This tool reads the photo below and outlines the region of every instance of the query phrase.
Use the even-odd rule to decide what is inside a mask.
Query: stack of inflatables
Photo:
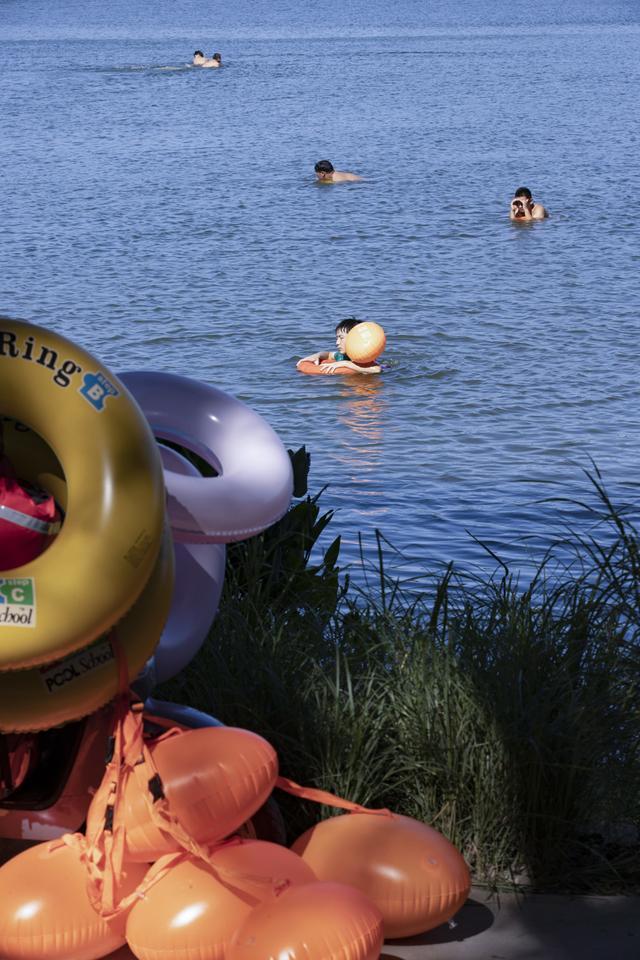
[[[443,836],[416,821],[384,811],[367,811],[327,794],[306,790],[277,777],[277,754],[264,739],[248,731],[223,727],[170,733],[151,741],[143,741],[140,714],[126,712],[116,731],[111,761],[89,811],[86,836],[73,835],[29,849],[0,869],[0,955],[7,958],[86,960],[102,957],[126,942],[138,960],[300,960],[377,960],[384,937],[405,937],[439,925],[458,911],[469,891],[469,873],[461,856]],[[291,850],[267,842],[234,838],[234,833],[262,804],[275,787],[353,811],[324,821],[300,837]]]
[[[224,543],[257,534],[285,512],[292,492],[289,457],[271,428],[246,406],[214,388],[166,374],[132,373],[118,378],[70,341],[37,327],[13,321],[0,321],[0,413],[5,419],[5,449],[18,477],[54,498],[65,516],[60,533],[42,554],[8,570],[0,552],[0,730],[12,735],[53,727],[95,711],[111,699],[115,704],[106,770],[89,808],[85,833],[69,833],[30,848],[0,868],[0,956],[5,960],[95,960],[126,944],[142,960],[376,960],[384,936],[407,936],[436,926],[456,913],[469,891],[469,871],[454,847],[432,828],[386,811],[372,811],[279,778],[276,751],[256,733],[229,728],[145,730],[142,708],[127,691],[143,668],[149,686],[173,675],[194,656],[215,613],[223,577]],[[310,830],[290,849],[237,834],[276,787],[350,811]],[[212,475],[204,477],[175,447],[201,456]],[[25,760],[16,746],[9,779],[19,777]]]
[[[0,320],[0,401],[5,455],[23,484],[21,512],[6,494],[0,508],[0,629],[0,731],[29,731],[45,729],[90,714],[114,697],[119,687],[115,645],[125,653],[127,679],[132,682],[146,665],[149,687],[172,676],[191,660],[206,635],[216,611],[224,573],[224,544],[258,533],[279,518],[289,506],[292,486],[291,466],[286,450],[270,426],[247,406],[217,389],[182,377],[156,373],[130,373],[118,378],[87,352],[53,332],[19,321]],[[54,510],[53,499],[65,516],[57,539],[41,534],[36,546],[45,552],[17,553],[12,531],[33,545],[33,532],[23,526],[46,518],[26,515],[26,483],[46,493],[43,509]],[[209,465],[211,476],[205,477],[168,442],[197,454]]]
[[[157,445],[142,412],[106,369],[79,347],[41,328],[13,321],[0,321],[0,412],[5,418],[4,449],[18,476],[54,497],[65,515],[62,529],[49,548],[29,562],[11,568],[0,553],[0,731],[40,730],[91,713],[117,694],[118,674],[110,632],[116,625],[131,680],[137,675],[157,644],[170,607],[173,579],[173,553],[165,515],[163,472]]]

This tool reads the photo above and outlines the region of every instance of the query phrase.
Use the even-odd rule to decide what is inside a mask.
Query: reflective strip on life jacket
[[[35,532],[52,536],[57,534],[61,527],[60,521],[52,522],[44,521],[18,511],[5,505],[0,504],[0,519]]]

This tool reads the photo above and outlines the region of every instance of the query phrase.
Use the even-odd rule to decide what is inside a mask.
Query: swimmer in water
[[[339,322],[335,328],[336,342],[336,351],[322,351],[307,356],[298,361],[297,367],[306,360],[320,366],[324,373],[334,373],[337,368],[348,369],[355,373],[367,375],[381,373],[382,367],[375,362],[367,365],[359,365],[350,360],[348,355],[344,352],[347,336],[351,329],[364,321],[354,318],[348,318]]]
[[[527,187],[521,187],[516,190],[510,206],[510,219],[515,222],[525,222],[535,220],[542,220],[550,216],[542,204],[537,203],[533,200],[531,192]]]
[[[221,65],[221,54],[217,52],[213,54],[211,58],[206,58],[201,50],[196,50],[193,55],[192,65],[207,68],[219,68]]]
[[[362,177],[352,173],[339,171],[335,170],[332,163],[327,160],[320,160],[315,164],[315,168],[316,179],[321,183],[354,182],[362,180]]]
[[[199,65],[205,68],[217,68],[221,67],[221,55],[218,51],[212,55],[212,58],[205,58],[203,62]]]

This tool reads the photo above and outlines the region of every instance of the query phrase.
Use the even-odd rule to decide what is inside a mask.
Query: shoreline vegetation
[[[640,533],[608,497],[597,468],[588,474],[594,493],[592,533],[562,537],[562,562],[551,549],[524,590],[504,564],[484,579],[448,568],[423,595],[409,594],[385,571],[384,538],[378,533],[377,580],[364,589],[339,568],[340,536],[319,553],[318,540],[330,533],[332,511],[321,513],[320,494],[307,494],[309,456],[304,448],[292,454],[296,500],[286,515],[262,535],[230,547],[222,602],[209,636],[193,663],[155,694],[211,713],[227,724],[252,729],[267,738],[279,752],[282,775],[371,807],[385,807],[430,823],[453,841],[470,865],[474,882],[491,888],[564,893],[638,893],[640,889]],[[337,813],[278,794],[290,842],[317,819]]]

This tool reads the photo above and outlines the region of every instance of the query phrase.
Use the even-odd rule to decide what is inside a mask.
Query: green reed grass
[[[562,536],[563,557],[571,544],[574,562],[553,568],[553,553],[544,558],[530,586],[522,590],[504,565],[485,580],[448,569],[421,596],[405,589],[385,571],[386,543],[377,535],[378,563],[359,579],[369,585],[357,588],[339,568],[339,537],[322,554],[317,542],[331,523],[331,513],[320,514],[319,497],[305,497],[308,458],[303,449],[294,455],[299,500],[281,522],[261,536],[231,547],[222,603],[209,638],[193,664],[159,693],[215,714],[226,723],[251,728],[268,738],[279,751],[282,773],[299,782],[329,790],[364,805],[389,808],[433,824],[460,847],[478,881],[497,887],[515,883],[546,890],[630,891],[640,888],[639,847],[632,830],[640,828],[640,675],[638,653],[640,614],[640,539],[634,527],[609,500],[597,470],[590,478],[595,492],[593,536]],[[278,794],[292,839],[320,816],[334,813]]]

